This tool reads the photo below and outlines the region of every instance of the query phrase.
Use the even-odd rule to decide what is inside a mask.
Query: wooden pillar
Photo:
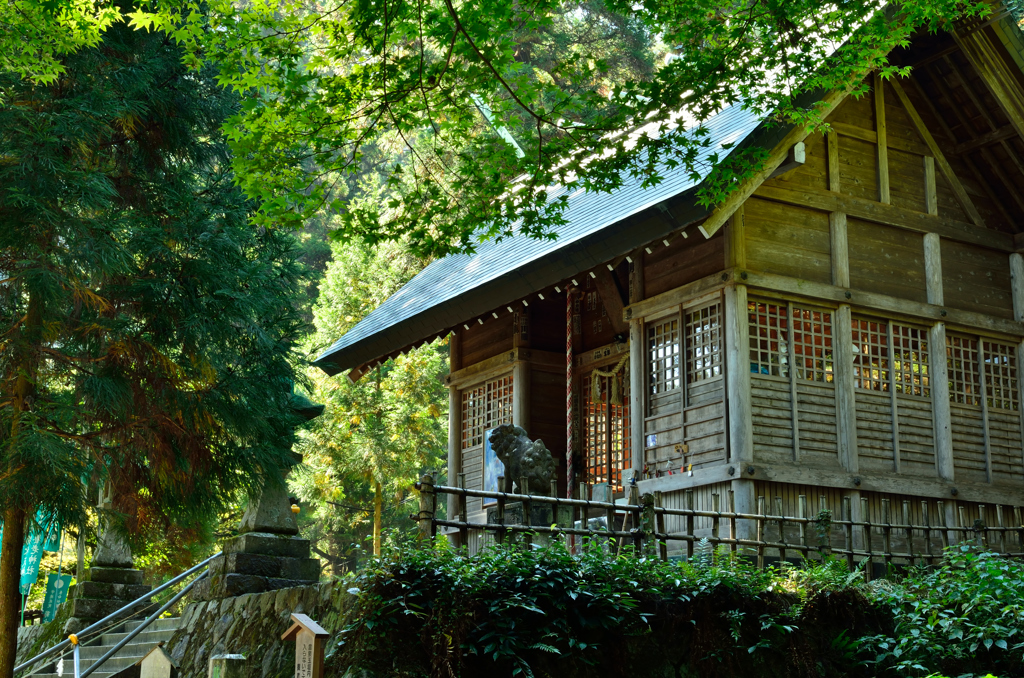
[[[747,308],[747,289],[745,285],[735,285],[724,288],[725,306],[725,323],[726,377],[729,448],[729,462],[743,466],[736,471],[741,472],[754,458],[750,394],[751,390],[749,330]]]
[[[731,488],[734,494],[734,504],[736,512],[752,514],[756,512],[755,482],[749,478],[748,467],[753,466],[754,458],[751,406],[750,351],[746,285],[737,285],[724,288],[725,334],[725,345],[726,359],[725,372],[727,396],[728,446],[728,460],[735,470]],[[737,525],[737,538],[754,540],[757,535],[756,520],[738,520]]]
[[[928,233],[923,236],[927,299],[928,303],[941,306],[944,302],[941,256],[941,243],[940,236],[936,233]]]
[[[461,392],[456,386],[449,386],[449,425],[447,485],[454,486],[458,484],[458,474],[462,472],[462,448],[461,443],[462,413]],[[447,499],[447,518],[452,521],[459,513],[459,497],[450,494]],[[449,539],[454,540],[457,533],[449,534]]]
[[[929,384],[931,393],[933,414],[933,430],[936,458],[936,471],[939,478],[952,482],[954,477],[953,449],[947,360],[946,351],[946,332],[944,323],[938,321],[929,330]],[[928,304],[944,305],[944,297],[941,258],[941,240],[939,234],[929,233],[923,239],[925,262],[926,289]]]
[[[530,380],[531,372],[529,362],[522,360],[517,360],[513,365],[512,375],[513,379],[513,389],[512,412],[513,424],[522,428],[533,438],[530,429]]]
[[[833,285],[848,288],[850,284],[850,274],[848,253],[847,216],[844,212],[834,212],[829,214],[831,260]]]
[[[1014,319],[1020,322],[1024,322],[1024,257],[1018,253],[1012,253],[1009,258],[1011,274],[1011,282]],[[1016,349],[1016,355],[1018,375],[1019,402],[1024,403],[1024,381],[1021,377],[1021,373],[1024,368],[1024,342],[1018,342]],[[1022,435],[1024,441],[1024,405],[1020,408]],[[1024,449],[1021,454],[1024,456]]]
[[[856,412],[856,403],[854,385],[852,327],[852,311],[850,305],[842,304],[835,312],[833,337],[835,386],[837,413],[837,437],[839,461],[846,470],[855,474],[859,469],[857,445]]]
[[[874,75],[874,101],[876,117],[877,149],[878,171],[879,201],[886,204],[890,203],[890,192],[889,169],[887,151],[887,131],[884,96],[884,83],[877,71]]]
[[[646,409],[646,379],[645,340],[642,318],[631,318],[629,322],[630,334],[630,441],[632,469],[642,472],[645,463],[644,428]],[[631,254],[632,261],[630,265],[630,304],[637,303],[645,298],[644,279],[644,250],[640,248]]]

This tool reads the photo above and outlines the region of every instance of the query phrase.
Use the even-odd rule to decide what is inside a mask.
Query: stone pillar
[[[287,491],[286,471],[280,480],[267,478],[259,496],[251,500],[239,524],[240,535],[225,542],[222,555],[211,562],[209,575],[195,585],[192,594],[193,600],[208,600],[314,584],[320,580],[320,561],[310,557],[310,541],[298,536],[297,515],[292,510]],[[293,395],[293,408],[297,414],[309,420],[323,413],[324,405],[315,405],[303,397]],[[302,458],[296,454],[296,464]]]
[[[72,603],[71,619],[67,625],[67,632],[74,632],[92,622],[111,614],[134,600],[142,598],[153,589],[143,583],[143,571],[134,568],[130,547],[123,537],[113,528],[110,518],[104,515],[112,509],[113,503],[109,485],[104,485],[100,495],[100,527],[97,537],[97,547],[94,553],[91,565],[83,581],[77,583],[69,593]],[[149,600],[143,599],[140,608]]]

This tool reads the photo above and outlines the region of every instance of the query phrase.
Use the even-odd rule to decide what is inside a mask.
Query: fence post
[[[1018,538],[1018,552],[1024,552],[1024,523],[1022,520],[1021,509],[1017,506],[1013,506],[1014,522]]]
[[[959,543],[963,541],[969,541],[967,534],[968,534],[967,521],[966,514],[964,506],[958,505],[957,507],[958,527],[960,528],[957,532],[960,538],[956,541]]]
[[[685,518],[685,526],[687,538],[686,546],[687,562],[692,562],[694,547],[694,499],[693,490],[688,489],[685,492],[686,507],[689,512]]]
[[[762,570],[764,566],[765,521],[766,501],[765,496],[757,496],[757,512],[758,516],[757,521],[757,567]]]
[[[977,535],[978,545],[979,549],[985,550],[988,548],[987,531],[987,526],[984,515],[985,505],[980,503],[978,506],[979,517],[975,522],[975,531]]]
[[[434,481],[432,475],[428,474],[422,474],[419,484],[419,511],[417,517],[418,526],[421,538],[427,538],[432,537],[435,528],[434,523],[434,515],[432,509],[434,497]]]
[[[934,556],[931,541],[932,532],[930,522],[929,508],[927,500],[921,500],[924,529],[925,545],[926,555],[925,560],[928,565],[934,564]]]
[[[911,523],[910,508],[910,504],[909,500],[902,500],[902,517],[906,532],[910,565],[914,565],[915,559],[915,554],[913,542],[913,529]]]
[[[890,499],[883,498],[881,501],[882,507],[882,523],[883,559],[886,566],[886,574],[889,573],[892,560],[891,549],[891,530]]]
[[[872,539],[872,524],[870,520],[870,507],[868,498],[861,496],[861,517],[863,541],[866,552],[866,561],[864,573],[866,583],[871,580],[874,561],[873,559],[874,553]]]
[[[497,479],[497,483],[500,490],[499,496],[497,500],[496,518],[498,525],[495,536],[495,539],[498,544],[503,544],[505,541],[505,494],[506,490],[505,479],[503,475],[499,475]]]
[[[841,516],[844,523],[844,546],[845,557],[847,562],[848,571],[854,572],[853,536],[852,513],[852,501],[850,496],[843,496],[841,506]]]
[[[1006,548],[1005,531],[1005,526],[1003,514],[1003,508],[1002,504],[996,504],[996,514],[999,538],[999,550],[1001,554],[1005,554],[1007,550]]]
[[[737,524],[735,502],[735,493],[731,488],[728,492],[728,504],[727,509],[730,514],[729,524],[730,530],[730,537],[732,541],[731,546],[731,551],[734,556],[738,551],[738,545],[737,541],[738,537],[737,532]]]
[[[716,550],[719,543],[719,530],[720,496],[718,493],[712,493],[712,511],[716,514],[712,518],[712,537],[711,541],[713,546],[713,552]]]
[[[649,532],[653,531],[654,526],[653,521],[648,525],[644,523],[646,506],[641,506],[643,500],[640,496],[638,487],[635,483],[630,485],[629,489],[628,500],[629,505],[637,507],[631,510],[626,509],[630,514],[633,526],[634,535],[633,542],[633,551],[635,556],[639,557],[646,552],[645,545],[645,540],[649,541],[650,536]],[[645,493],[644,497],[649,496]]]
[[[779,537],[779,554],[780,566],[786,559],[786,542],[785,530],[783,501],[782,497],[777,495],[775,498],[775,508],[778,519]]]
[[[658,540],[659,550],[659,554],[662,561],[668,561],[667,539],[663,537],[656,537]],[[666,531],[665,522],[665,517],[664,513],[656,512],[656,530],[659,535],[663,535]],[[662,491],[654,491],[654,504],[656,508],[664,508]]]
[[[805,521],[808,517],[808,509],[806,495],[798,495],[798,518],[800,519],[799,526],[799,534],[801,545],[803,559],[806,560],[809,554],[809,545],[807,533],[807,525]]]
[[[461,523],[468,523],[467,500],[465,494],[460,494],[458,503],[459,509],[459,519]],[[460,535],[460,546],[468,548],[468,528],[464,525],[459,527]],[[460,489],[465,489],[466,473],[458,473],[458,485]]]
[[[655,500],[654,496],[650,493],[645,493],[639,500],[641,506],[640,515],[640,524],[639,537],[642,541],[638,542],[638,556],[641,552],[644,557],[652,556],[656,553],[657,545],[657,540],[655,535],[656,527]]]
[[[529,482],[527,476],[521,476],[519,484],[521,493],[526,497],[522,501],[523,520],[522,521],[523,526],[532,527],[532,503],[529,498],[530,494]],[[523,532],[524,544],[528,547],[532,545],[532,535],[530,531]]]
[[[940,500],[937,503],[937,510],[939,522],[941,527],[940,534],[940,541],[943,551],[949,546],[949,535],[948,524],[946,516],[945,503]]]

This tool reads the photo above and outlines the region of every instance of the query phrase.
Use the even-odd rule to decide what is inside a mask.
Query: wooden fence
[[[713,550],[723,549],[755,558],[761,568],[767,559],[821,558],[827,555],[845,560],[851,572],[862,563],[869,578],[874,565],[931,564],[939,560],[946,546],[967,542],[979,548],[1017,557],[1024,556],[1024,524],[1021,507],[995,506],[996,525],[985,524],[986,506],[976,504],[977,518],[967,514],[971,507],[940,500],[921,500],[921,525],[912,522],[911,500],[902,500],[899,515],[893,515],[890,499],[881,499],[881,521],[870,521],[867,498],[861,498],[861,518],[855,520],[851,498],[844,497],[840,517],[826,508],[825,497],[819,497],[819,509],[811,514],[806,495],[798,496],[798,516],[783,516],[782,498],[775,498],[774,512],[769,512],[768,497],[757,497],[757,513],[736,512],[732,491],[728,491],[723,508],[719,494],[711,494],[711,507],[696,507],[692,490],[685,491],[684,509],[663,507],[661,492],[641,496],[633,485],[627,504],[536,495],[466,489],[460,476],[460,487],[435,485],[432,475],[424,475],[416,486],[419,491],[419,514],[410,517],[418,522],[421,535],[435,537],[439,527],[459,532],[461,544],[466,545],[471,530],[492,534],[499,544],[513,535],[529,544],[537,534],[547,539],[564,539],[571,548],[579,548],[588,538],[606,543],[615,539],[617,550],[668,559],[673,546],[677,556],[693,557],[698,544],[705,539]],[[469,522],[466,507],[469,496],[495,501],[494,517],[484,522]],[[456,496],[457,515],[444,519],[436,517],[437,495]],[[543,522],[509,519],[507,509],[512,505],[520,516],[535,516],[534,506],[551,506],[551,519]],[[666,518],[676,515],[683,531],[666,531]],[[604,515],[608,529],[592,529],[590,519]],[[951,508],[957,524],[946,518]],[[583,485],[579,496],[590,496]],[[696,529],[698,521],[710,527]]]

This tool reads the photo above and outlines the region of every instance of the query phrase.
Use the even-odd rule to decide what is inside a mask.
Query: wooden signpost
[[[293,621],[292,625],[282,636],[282,640],[296,640],[295,665],[295,678],[323,678],[324,641],[330,634],[306,615],[297,613],[290,616]]]

